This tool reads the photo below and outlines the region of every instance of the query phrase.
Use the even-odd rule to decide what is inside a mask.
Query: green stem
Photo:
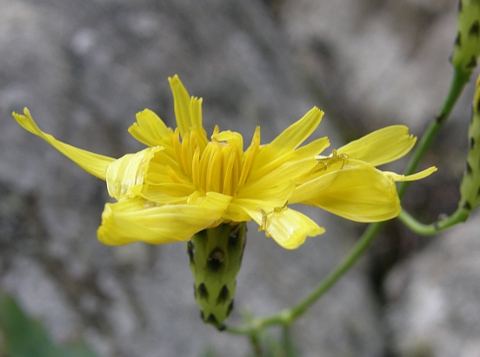
[[[450,114],[464,87],[469,80],[470,74],[456,68],[455,67],[449,91],[439,112],[433,121],[431,121],[419,142],[405,171],[405,175],[410,175],[415,171],[421,159],[422,159],[434,138]],[[399,187],[398,192],[400,198],[402,198],[408,188],[409,182],[402,182]]]
[[[249,326],[238,328],[227,327],[226,330],[232,333],[241,334],[256,335],[258,331],[263,329],[268,326],[277,324],[288,325],[298,318],[326,292],[335,284],[340,277],[344,275],[363,254],[378,233],[383,227],[386,222],[380,222],[369,225],[367,229],[347,255],[332,272],[329,273],[304,299],[294,306],[279,313],[265,318],[253,319]]]
[[[336,268],[329,274],[323,280],[305,299],[291,309],[290,310],[290,321],[292,321],[300,316],[314,303],[337,282],[338,279],[346,273],[363,254],[373,240],[384,226],[384,222],[370,224],[364,233]]]
[[[418,221],[407,212],[403,210],[398,217],[399,220],[413,231],[418,234],[428,236],[434,235],[446,229],[459,223],[465,222],[468,219],[470,211],[464,208],[460,207],[450,216],[445,218],[431,224],[424,224]]]
[[[292,339],[290,325],[283,325],[282,330],[282,336],[283,354],[281,354],[285,357],[294,357],[295,355],[295,350],[294,345]]]
[[[256,357],[262,357],[263,355],[262,347],[261,347],[259,335],[257,330],[256,333],[253,333],[249,334],[251,344],[253,349],[254,355]]]

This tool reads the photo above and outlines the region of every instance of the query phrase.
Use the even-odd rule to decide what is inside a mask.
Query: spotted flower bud
[[[457,30],[458,30],[451,59],[453,66],[465,73],[470,73],[475,67],[477,63],[477,59],[480,54],[480,0],[459,0],[457,20]]]
[[[468,210],[472,210],[480,204],[480,76],[477,80],[476,90],[473,101],[473,109],[472,120],[470,124],[468,132],[469,146],[469,151],[467,157],[466,167],[460,187],[461,197],[460,206]]]
[[[246,238],[246,223],[234,224],[220,224],[219,226],[201,231],[194,235],[191,240],[187,242],[187,250],[190,261],[190,266],[194,279],[194,296],[201,310],[201,316],[204,322],[212,324],[219,329],[224,329],[223,322],[233,310],[236,281],[236,277],[240,269]]]

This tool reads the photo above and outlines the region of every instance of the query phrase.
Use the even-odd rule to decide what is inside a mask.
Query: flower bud
[[[476,89],[473,102],[472,119],[468,130],[469,150],[467,157],[466,168],[460,187],[461,199],[459,205],[469,211],[480,205],[480,76],[477,80]]]
[[[476,67],[477,59],[480,54],[480,0],[459,0],[457,20],[457,30],[458,30],[451,59],[453,66],[465,73],[470,73]]]

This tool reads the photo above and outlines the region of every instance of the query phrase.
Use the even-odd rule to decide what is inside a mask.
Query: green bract
[[[217,227],[204,230],[195,234],[187,244],[187,250],[190,260],[190,266],[194,279],[194,295],[197,303],[200,307],[203,321],[212,324],[220,329],[224,327],[222,323],[229,315],[233,309],[236,281],[236,277],[240,269],[246,238],[246,223],[236,224],[222,224]]]

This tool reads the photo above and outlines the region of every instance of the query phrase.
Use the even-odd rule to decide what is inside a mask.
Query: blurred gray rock
[[[476,212],[469,221],[446,232],[435,238],[425,250],[396,267],[389,275],[385,285],[385,289],[388,302],[386,320],[391,331],[392,347],[399,356],[472,357],[480,355],[480,306],[478,302],[480,294],[480,241],[478,232],[480,212]]]
[[[449,85],[451,70],[448,59],[451,52],[456,30],[456,19],[454,15],[456,2],[444,0],[434,1],[399,1],[392,0],[372,1],[342,0],[333,2],[310,0],[286,0],[281,15],[291,42],[296,47],[297,57],[306,75],[335,114],[341,117],[341,123],[354,133],[363,128],[369,130],[391,124],[403,123],[411,127],[413,132],[420,132],[428,120],[435,115]]]
[[[108,200],[104,183],[86,174],[42,141],[19,128],[9,114],[28,106],[40,127],[63,141],[92,151],[116,157],[143,148],[126,133],[137,112],[147,107],[158,113],[170,126],[174,126],[173,103],[166,77],[178,74],[192,95],[204,97],[204,125],[209,133],[215,125],[243,133],[248,143],[256,125],[262,125],[262,142],[267,143],[316,104],[327,113],[316,136],[328,135],[336,147],[343,142],[340,136],[357,137],[369,130],[394,123],[408,123],[417,134],[442,101],[449,79],[448,57],[454,36],[454,7],[448,1],[410,1],[400,10],[395,1],[298,1],[170,0],[160,1],[82,0],[0,0],[0,110],[2,122],[0,149],[0,289],[12,292],[29,312],[43,320],[56,340],[63,342],[83,338],[103,356],[202,356],[212,349],[216,355],[245,356],[251,351],[245,339],[219,332],[201,322],[192,294],[192,280],[184,245],[150,246],[138,243],[123,247],[106,247],[95,239],[104,203]],[[358,227],[316,210],[308,210],[309,216],[327,227],[326,235],[310,239],[296,251],[285,251],[251,226],[243,266],[238,279],[236,311],[228,321],[238,325],[245,313],[265,315],[282,310],[303,298],[340,260],[358,237]],[[295,340],[303,356],[382,356],[388,349],[378,298],[364,262],[347,274],[308,314],[292,327]]]

